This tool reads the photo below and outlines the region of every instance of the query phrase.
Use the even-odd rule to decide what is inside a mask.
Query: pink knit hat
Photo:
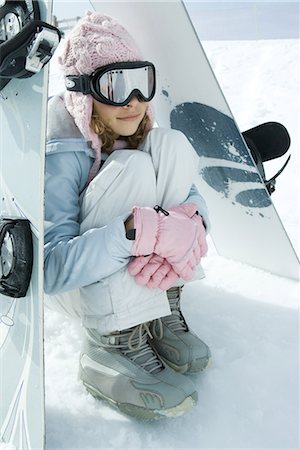
[[[62,53],[58,59],[58,61],[63,70],[65,75],[73,75],[90,74],[98,68],[108,64],[127,61],[142,61],[143,58],[141,53],[133,39],[124,27],[119,24],[114,18],[97,13],[87,12],[85,16],[80,20],[67,37]],[[91,169],[88,182],[92,180],[100,168],[102,142],[98,135],[93,131],[90,125],[93,107],[93,99],[91,95],[85,95],[79,92],[66,91],[64,95],[65,106],[74,119],[75,123],[85,139],[90,142],[95,154],[95,161]],[[150,103],[147,111],[150,121],[150,129],[153,125],[153,115]]]

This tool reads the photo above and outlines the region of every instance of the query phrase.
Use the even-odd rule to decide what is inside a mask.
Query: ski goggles
[[[143,62],[130,62],[116,63],[104,66],[98,69],[90,75],[71,76],[66,76],[65,86],[67,90],[72,91],[79,92],[92,95],[94,99],[102,103],[117,106],[126,106],[135,95],[141,101],[149,102],[155,96],[156,83],[155,68],[153,64],[144,60]]]

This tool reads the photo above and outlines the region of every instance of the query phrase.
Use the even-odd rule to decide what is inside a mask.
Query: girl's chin
[[[114,130],[116,134],[118,134],[121,136],[127,137],[131,136],[135,134],[139,126],[139,123],[138,123],[131,126],[125,125],[127,126],[118,127],[118,130]]]

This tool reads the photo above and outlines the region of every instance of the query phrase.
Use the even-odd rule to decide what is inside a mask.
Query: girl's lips
[[[120,117],[117,119],[124,121],[133,121],[137,119],[137,117],[138,119],[140,115],[138,114],[134,115],[132,115],[124,117]]]

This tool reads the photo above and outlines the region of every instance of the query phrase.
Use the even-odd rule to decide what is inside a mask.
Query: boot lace
[[[164,368],[163,364],[149,343],[149,338],[154,339],[149,328],[149,323],[144,323],[135,327],[112,334],[114,338],[114,343],[110,343],[108,346],[119,349],[123,355],[127,357],[142,368],[151,374],[155,374],[159,372]]]

